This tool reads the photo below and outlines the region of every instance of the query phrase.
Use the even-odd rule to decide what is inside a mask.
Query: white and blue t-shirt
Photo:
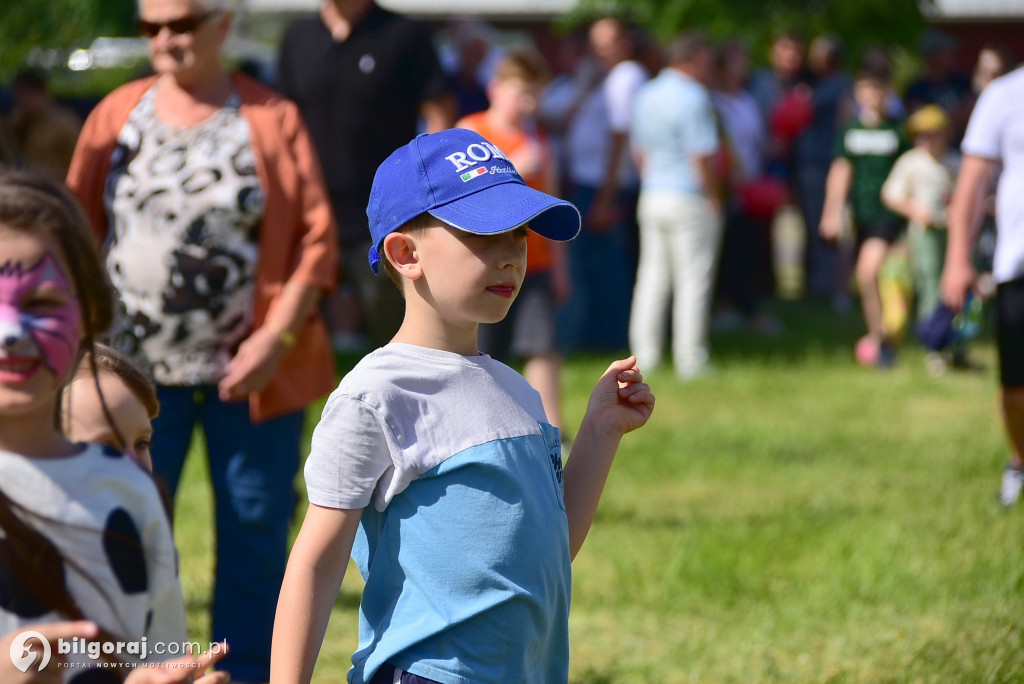
[[[358,684],[369,681],[383,663],[443,683],[568,681],[568,615],[572,588],[568,528],[563,497],[559,430],[547,424],[540,397],[516,371],[485,355],[471,357],[394,342],[368,355],[347,375],[329,399],[314,434],[305,470],[309,502],[326,508],[364,509],[352,554],[366,583],[360,607],[359,643],[348,680]]]

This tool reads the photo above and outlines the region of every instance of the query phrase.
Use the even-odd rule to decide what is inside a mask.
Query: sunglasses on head
[[[150,38],[156,37],[165,26],[173,34],[181,35],[191,33],[197,29],[206,21],[218,13],[217,9],[198,15],[188,15],[165,22],[152,22],[141,19],[136,23],[140,33]]]

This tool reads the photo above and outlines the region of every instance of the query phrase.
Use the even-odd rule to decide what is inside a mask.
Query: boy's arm
[[[831,163],[826,182],[826,196],[819,229],[821,236],[828,240],[835,240],[839,238],[842,228],[842,217],[853,176],[853,168],[849,160],[843,157],[838,157]]]
[[[274,625],[271,658],[271,680],[272,684],[305,683],[310,682],[332,609],[346,571],[362,509],[345,510],[325,508],[311,504],[291,552],[282,586]]]
[[[910,221],[914,221],[926,226],[934,225],[935,221],[932,212],[922,205],[910,198],[887,192],[883,189],[881,197],[883,204],[889,209],[895,213],[900,215]]]
[[[928,226],[933,224],[934,218],[930,210],[912,198],[909,193],[909,188],[911,181],[910,171],[905,157],[900,157],[894,166],[881,189],[881,202],[889,209],[907,219]]]
[[[570,458],[563,471],[564,499],[568,518],[571,556],[575,558],[591,527],[600,497],[622,436],[626,433],[643,426],[651,416],[656,401],[635,363],[635,357],[613,362],[599,380],[589,400],[588,407],[574,442]]]

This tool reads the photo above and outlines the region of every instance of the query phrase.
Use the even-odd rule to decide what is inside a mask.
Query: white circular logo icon
[[[44,669],[51,659],[51,648],[47,639],[40,633],[33,631],[26,631],[18,635],[11,644],[10,653],[12,663],[24,674],[35,662],[39,654],[30,648],[27,643],[31,639],[36,639],[40,641],[43,649],[41,662],[36,670],[40,671]]]
[[[359,59],[358,66],[362,73],[369,74],[374,71],[376,64],[374,57],[369,54],[365,54]]]

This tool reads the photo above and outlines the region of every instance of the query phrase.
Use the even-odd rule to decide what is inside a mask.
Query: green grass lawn
[[[1007,450],[996,415],[995,358],[991,343],[976,344],[974,356],[986,364],[984,372],[928,377],[919,348],[905,348],[895,369],[869,372],[854,365],[851,348],[860,330],[857,313],[838,316],[809,304],[780,303],[773,307],[788,329],[778,340],[747,333],[723,333],[712,338],[717,375],[691,383],[678,382],[668,369],[647,373],[658,403],[650,425],[624,439],[592,531],[575,564],[571,625],[573,682],[1015,682],[1024,680],[1024,512],[1000,512],[994,499]],[[191,457],[178,503],[177,530],[191,637],[206,638],[212,563],[210,493],[202,460]],[[358,573],[351,571],[337,602],[317,668],[317,681],[343,682],[355,641],[359,587]],[[591,387],[611,357],[573,357],[564,371],[566,425],[578,425]]]

